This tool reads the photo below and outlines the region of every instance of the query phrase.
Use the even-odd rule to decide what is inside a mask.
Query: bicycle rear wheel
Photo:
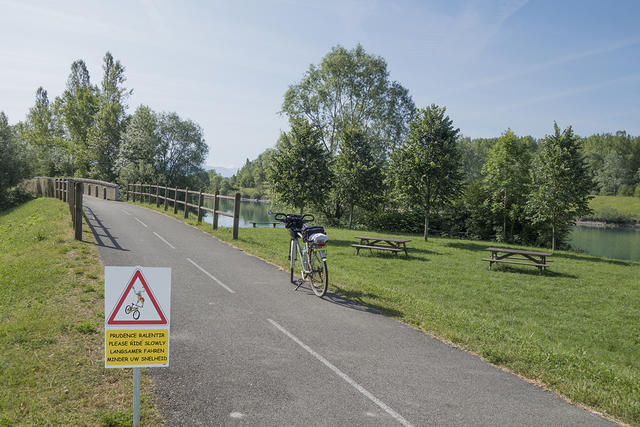
[[[317,296],[322,297],[326,294],[328,287],[328,273],[326,261],[322,260],[316,251],[310,250],[307,257],[308,269],[310,272],[308,275],[309,282],[313,291]]]
[[[290,241],[290,249],[289,253],[290,263],[290,279],[291,283],[295,283],[294,280],[294,271],[295,263],[296,251],[295,242],[292,238]]]

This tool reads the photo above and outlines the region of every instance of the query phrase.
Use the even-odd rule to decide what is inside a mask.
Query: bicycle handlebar
[[[311,214],[295,214],[275,213],[274,216],[275,220],[285,223],[285,224],[290,223],[297,221],[302,222],[300,223],[313,222],[316,218]]]

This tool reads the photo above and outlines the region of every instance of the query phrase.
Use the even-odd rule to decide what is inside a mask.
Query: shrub
[[[384,232],[409,233],[422,233],[424,228],[424,215],[409,211],[405,212],[395,211],[384,211],[382,212],[371,212],[364,215],[363,221],[366,228],[377,231]]]
[[[19,187],[17,187],[0,193],[0,211],[2,211],[19,205],[31,200],[33,196]]]
[[[635,187],[633,185],[629,185],[625,184],[620,186],[619,195],[626,196],[633,196],[634,194]]]

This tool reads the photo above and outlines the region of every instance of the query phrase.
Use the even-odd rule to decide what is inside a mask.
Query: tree
[[[382,157],[406,135],[408,124],[415,111],[415,106],[407,90],[398,83],[390,81],[386,63],[383,58],[369,54],[358,44],[354,49],[348,50],[340,46],[335,47],[324,57],[319,65],[312,65],[299,83],[290,86],[285,95],[281,111],[292,120],[306,119],[318,129],[320,139],[329,153],[336,154],[339,146],[339,134],[342,129],[351,127],[365,130],[370,137],[369,141],[374,147],[374,153]]]
[[[157,115],[148,106],[140,106],[130,119],[128,127],[123,135],[123,139],[115,166],[119,182],[124,183],[149,182],[159,182],[166,183],[166,179],[161,179],[158,161],[160,154],[159,150],[161,144],[158,132],[159,125]]]
[[[497,144],[490,149],[487,160],[482,169],[484,177],[484,186],[489,196],[487,203],[492,213],[502,217],[502,240],[507,241],[507,220],[511,221],[511,236],[513,240],[513,229],[516,222],[524,212],[526,205],[526,198],[529,190],[530,176],[530,155],[529,146],[526,141],[517,137],[510,128],[498,139]]]
[[[424,240],[428,240],[429,216],[432,211],[451,202],[460,193],[462,178],[460,154],[457,145],[459,129],[454,128],[452,120],[445,114],[446,108],[433,105],[420,110],[416,115],[415,120],[411,122],[408,137],[393,153],[389,170],[393,177],[395,188],[401,197],[412,207],[421,209],[424,215]]]
[[[320,141],[319,131],[307,121],[301,120],[293,120],[290,132],[281,135],[268,167],[267,176],[271,191],[276,199],[296,208],[302,213],[310,205],[321,206],[330,188],[331,177],[328,153]]]
[[[124,68],[119,61],[115,61],[110,52],[106,52],[103,62],[103,68],[104,74],[100,91],[96,93],[97,97],[97,110],[88,137],[88,143],[91,151],[92,163],[91,177],[107,181],[115,180],[115,164],[118,154],[121,139],[126,123],[126,101],[131,92],[122,86],[125,81]]]
[[[209,148],[205,142],[199,125],[189,120],[183,120],[175,113],[167,113],[157,114],[145,106],[140,106],[132,117],[125,133],[116,165],[121,183],[135,182],[158,182],[172,186],[189,184],[189,177],[200,173]]]
[[[600,188],[600,192],[605,195],[618,195],[618,191],[621,186],[626,183],[629,174],[627,170],[623,157],[616,151],[612,150],[604,157],[602,166],[599,170],[595,171],[595,178]]]
[[[377,204],[383,191],[383,175],[381,166],[374,156],[365,133],[361,130],[353,128],[341,129],[339,154],[336,161],[336,186],[338,194],[341,200],[345,201],[349,209],[349,228],[352,227],[354,207],[371,207]]]
[[[26,175],[26,165],[23,156],[23,152],[16,138],[15,132],[9,124],[8,119],[4,112],[0,112],[0,209],[6,206],[7,190],[18,183],[20,179]]]
[[[72,152],[75,175],[86,177],[91,167],[92,155],[89,142],[89,134],[94,122],[94,117],[99,108],[99,102],[97,94],[98,89],[91,84],[89,72],[83,60],[77,60],[71,64],[71,72],[67,81],[67,86],[61,98],[57,99],[55,105],[56,113],[62,117],[66,132],[66,138],[69,143]]]
[[[554,134],[546,136],[542,143],[533,163],[532,174],[532,189],[527,204],[534,224],[548,224],[551,228],[551,249],[555,250],[556,244],[566,232],[570,224],[577,218],[591,212],[588,204],[589,194],[592,184],[584,159],[579,150],[579,140],[574,134],[570,126],[562,132],[554,121]]]

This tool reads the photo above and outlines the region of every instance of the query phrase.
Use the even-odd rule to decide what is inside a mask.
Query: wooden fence
[[[198,223],[201,223],[204,212],[210,212],[213,216],[212,229],[218,229],[218,216],[221,215],[233,218],[233,239],[238,240],[238,234],[241,197],[240,193],[236,193],[235,196],[228,196],[217,194],[204,193],[202,189],[198,191],[193,190],[168,187],[155,184],[128,184],[126,192],[126,200],[139,201],[150,203],[155,202],[157,208],[161,206],[161,199],[165,211],[168,210],[170,201],[175,215],[178,211],[178,206],[181,205],[184,213],[184,218],[188,218],[189,214],[189,208],[193,208],[197,216]],[[219,203],[220,199],[234,200],[234,212],[232,214],[219,210]],[[213,200],[213,209],[205,206],[205,199]],[[197,196],[196,203],[192,203],[194,200]]]

